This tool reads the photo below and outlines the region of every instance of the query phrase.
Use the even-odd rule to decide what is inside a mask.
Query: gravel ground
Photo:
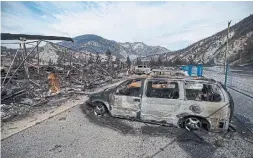
[[[234,134],[230,134],[231,138],[221,139],[220,134],[206,133],[199,133],[203,139],[203,141],[191,133],[184,130],[170,127],[148,126],[142,123],[118,119],[107,116],[99,118],[94,116],[91,109],[84,105],[79,105],[69,110],[32,127],[3,140],[1,152],[3,158],[22,157],[44,157],[48,158],[53,157],[65,158],[74,157],[195,157],[229,157],[253,157],[253,144],[246,141],[243,138],[251,139],[252,134],[242,135],[240,131]],[[245,129],[243,133],[248,133]],[[244,128],[240,126],[240,130]]]

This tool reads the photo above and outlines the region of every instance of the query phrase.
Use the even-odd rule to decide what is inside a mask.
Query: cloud
[[[167,47],[169,49],[179,49],[226,28],[226,20],[242,19],[253,13],[253,2],[1,2],[2,6],[2,32],[35,34],[63,36],[69,36],[73,37],[84,34],[96,34],[108,39],[123,42],[132,42],[141,41],[150,45],[159,45]],[[218,22],[224,22],[212,26],[190,31],[183,31],[214,24]]]

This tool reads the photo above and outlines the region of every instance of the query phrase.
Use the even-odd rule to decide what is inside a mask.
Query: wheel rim
[[[95,115],[100,116],[104,114],[105,110],[103,105],[97,105],[94,107],[94,111]]]
[[[196,118],[192,117],[190,117],[186,119],[185,124],[185,128],[188,130],[200,130],[202,128],[202,124],[200,120]]]

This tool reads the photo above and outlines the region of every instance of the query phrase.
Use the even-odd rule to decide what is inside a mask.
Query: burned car
[[[148,78],[137,78],[127,79],[117,86],[105,90],[101,92],[90,95],[87,103],[91,104],[94,108],[94,114],[100,116],[104,115],[106,113],[114,117],[117,117],[134,120],[143,122],[168,126],[172,125],[190,130],[206,130],[216,132],[227,132],[234,108],[233,101],[229,93],[223,85],[216,81],[203,78],[184,77],[184,78],[152,77]]]

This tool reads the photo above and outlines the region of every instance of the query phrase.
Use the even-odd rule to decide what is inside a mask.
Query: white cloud
[[[226,23],[218,24],[217,26],[209,27],[197,30],[170,35],[171,33],[180,32],[186,29],[196,28],[231,19],[244,18],[252,13],[253,7],[252,2],[168,2],[156,4],[149,4],[142,2],[114,2],[110,3],[104,2],[44,2],[36,2],[33,6],[44,13],[35,13],[31,8],[27,7],[22,3],[14,2],[9,4],[14,12],[2,12],[2,31],[13,33],[24,33],[50,35],[69,36],[73,37],[84,34],[96,34],[105,38],[121,42],[132,42],[141,41],[147,44],[154,45],[161,45],[170,49],[173,43],[178,42],[187,43],[192,43],[226,28]],[[179,45],[177,49],[181,47]]]

